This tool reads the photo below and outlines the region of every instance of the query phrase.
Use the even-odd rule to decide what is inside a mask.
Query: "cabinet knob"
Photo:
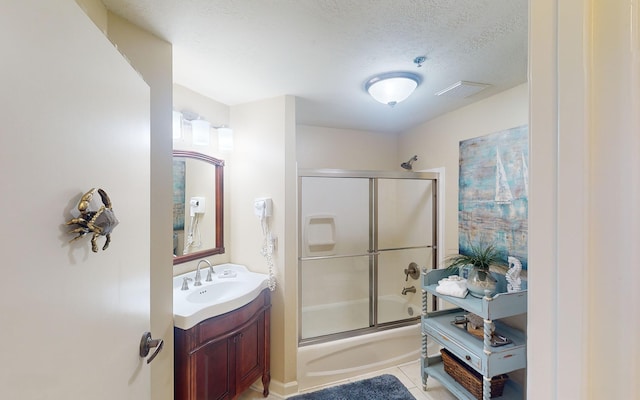
[[[468,355],[466,355],[465,358],[468,362],[469,361],[471,360],[471,357]]]

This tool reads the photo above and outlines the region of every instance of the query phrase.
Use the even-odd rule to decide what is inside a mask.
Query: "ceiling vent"
[[[491,85],[481,83],[465,81],[459,81],[454,84],[434,94],[437,96],[445,96],[455,98],[465,98],[475,94],[485,89]]]

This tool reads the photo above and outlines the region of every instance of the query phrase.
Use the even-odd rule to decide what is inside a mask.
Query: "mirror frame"
[[[215,247],[213,248],[191,253],[173,258],[173,265],[179,264],[208,256],[226,253],[225,252],[223,231],[224,223],[224,196],[223,192],[224,186],[224,161],[212,157],[198,152],[181,150],[173,150],[173,157],[180,157],[194,159],[203,161],[213,165],[215,169],[215,211],[216,226],[215,227]]]

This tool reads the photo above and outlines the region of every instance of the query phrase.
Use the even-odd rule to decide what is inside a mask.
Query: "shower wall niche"
[[[437,217],[436,201],[437,173],[356,171],[332,170],[300,170],[298,176],[299,222],[299,308],[300,312],[299,341],[304,344],[356,335],[378,330],[418,323],[421,312],[421,297],[419,280],[407,273],[411,264],[430,269],[436,265],[437,255],[436,247]]]

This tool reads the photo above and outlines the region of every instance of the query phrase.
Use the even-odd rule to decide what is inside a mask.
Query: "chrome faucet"
[[[416,289],[415,286],[411,286],[407,288],[403,288],[402,293],[402,295],[406,295],[408,293],[416,293]]]
[[[193,279],[188,277],[184,277],[181,289],[182,290],[184,291],[189,290],[188,281]]]
[[[206,281],[212,281],[212,277],[213,269],[212,265],[208,260],[204,259],[203,259],[198,262],[197,267],[196,274],[194,280],[194,286],[201,286],[202,284],[201,279],[200,268],[200,264],[204,262],[205,263],[209,266],[209,269]]]

